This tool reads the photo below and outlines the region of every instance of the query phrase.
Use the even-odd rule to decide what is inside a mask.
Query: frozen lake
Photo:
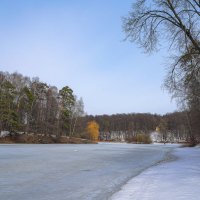
[[[96,145],[88,144],[81,145],[59,144],[39,145],[22,144],[0,145],[0,199],[3,200],[58,200],[92,200],[90,199],[101,200],[108,199],[114,193],[120,189],[127,181],[147,168],[166,158],[167,153],[171,151],[174,147],[173,145],[146,145],[124,144],[111,144],[101,143]]]

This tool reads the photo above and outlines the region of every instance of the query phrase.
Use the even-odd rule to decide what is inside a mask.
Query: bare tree
[[[200,54],[194,53],[193,47],[190,47],[185,54],[183,54],[176,62],[176,59],[174,63],[169,70],[165,80],[165,86],[172,95],[172,97],[176,99],[179,106],[182,110],[186,111],[187,120],[188,128],[188,139],[191,143],[195,144],[196,142],[200,141],[199,132],[200,124],[199,126],[200,108]]]
[[[199,122],[197,122],[200,116],[200,73],[200,0],[138,0],[133,5],[132,9],[128,17],[123,18],[123,28],[126,34],[126,39],[130,39],[130,41],[137,43],[149,53],[150,53],[158,49],[161,44],[166,44],[172,51],[175,55],[171,55],[173,63],[172,65],[168,67],[169,71],[165,80],[165,87],[167,88],[174,98],[178,99],[178,104],[182,106],[186,110],[188,122],[190,129],[189,134],[193,141],[193,142],[197,139],[196,135],[200,135],[195,133],[199,128]]]
[[[157,49],[158,44],[161,38],[161,43],[165,39],[170,46],[176,48],[181,52],[186,50],[189,45],[191,45],[195,48],[195,52],[200,53],[200,44],[198,43],[200,35],[200,1],[194,0],[147,0],[137,0],[133,5],[132,9],[128,16],[123,19],[123,28],[126,34],[127,38],[132,41],[136,42],[148,52],[152,52],[152,51]]]
[[[75,95],[75,102],[71,109],[70,124],[70,136],[73,136],[74,135],[77,122],[78,118],[83,117],[84,115],[84,105],[83,100],[82,98],[78,99],[77,98]]]

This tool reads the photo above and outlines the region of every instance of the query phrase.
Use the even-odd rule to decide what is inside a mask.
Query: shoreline
[[[86,139],[84,139],[76,137],[63,136],[55,137],[47,135],[42,135],[26,134],[22,134],[20,135],[16,135],[10,136],[0,137],[0,144],[97,144],[95,143],[97,142]]]
[[[171,151],[170,159],[159,162],[155,166],[150,167],[143,171],[138,175],[129,180],[126,184],[122,186],[120,190],[113,194],[108,200],[141,200],[139,199],[148,200],[167,200],[169,199],[180,200],[178,199],[185,200],[189,199],[194,200],[200,195],[200,192],[194,193],[194,191],[199,191],[200,183],[200,175],[198,170],[200,166],[200,148],[196,147],[197,148],[177,148]],[[193,172],[194,168],[197,171]],[[190,160],[191,162],[187,161]]]
[[[178,157],[174,155],[173,154],[174,150],[177,150],[175,149],[180,148],[180,145],[178,144],[174,144],[172,145],[177,145],[177,147],[171,148],[167,151],[165,155],[162,159],[147,167],[143,169],[136,174],[134,174],[134,175],[130,177],[114,190],[108,198],[108,200],[116,200],[112,198],[114,197],[112,196],[116,196],[114,195],[117,194],[121,191],[123,187],[127,185],[129,182],[130,181],[136,178],[146,171],[157,166],[161,165],[165,163],[172,162],[178,159]],[[127,200],[125,199],[119,199],[122,200]],[[140,145],[139,143],[138,145]]]

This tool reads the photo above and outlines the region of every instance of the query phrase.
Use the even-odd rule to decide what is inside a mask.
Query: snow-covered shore
[[[162,163],[154,167],[150,168],[131,180],[125,185],[121,189],[120,191],[114,194],[111,198],[111,200],[170,200],[195,200],[200,199],[200,147],[196,148],[177,148],[172,154],[178,158],[174,160],[169,162]]]

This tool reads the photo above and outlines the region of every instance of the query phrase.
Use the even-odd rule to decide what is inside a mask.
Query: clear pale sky
[[[171,99],[169,94],[161,88],[165,74],[165,70],[164,63],[166,62],[167,52],[163,50],[152,55],[147,55],[135,44],[123,40],[125,36],[121,28],[122,24],[121,18],[129,13],[133,0],[118,1],[114,0],[0,0],[0,71],[18,72],[31,77],[38,76],[40,80],[49,84],[57,86],[59,89],[66,85],[70,86],[78,97],[82,97],[85,105],[85,111],[89,114],[107,114],[141,112],[147,112],[163,114],[169,112],[173,112],[176,108],[175,103],[171,103]]]

